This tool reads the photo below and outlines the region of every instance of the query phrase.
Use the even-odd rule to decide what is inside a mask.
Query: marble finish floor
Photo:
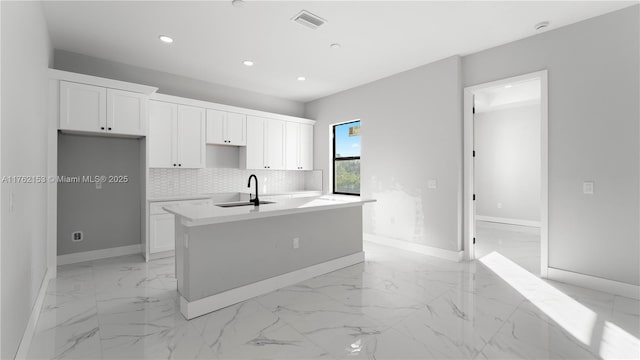
[[[492,252],[496,251],[535,275],[540,273],[540,228],[489,222],[483,221],[476,221],[476,256],[478,259]]]
[[[189,321],[183,318],[178,308],[173,259],[164,259],[145,263],[140,256],[128,256],[59,267],[58,278],[51,281],[28,355],[29,359],[405,359],[545,359],[640,358],[640,303],[635,300],[562,284],[542,281],[498,253],[491,253],[474,262],[454,263],[365,242],[366,261],[229,307]]]

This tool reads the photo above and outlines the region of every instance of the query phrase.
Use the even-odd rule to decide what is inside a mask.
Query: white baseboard
[[[396,239],[372,234],[363,234],[364,240],[386,246],[394,247],[400,249],[440,258],[452,261],[459,262],[463,260],[464,251],[456,251],[443,249]]]
[[[606,292],[612,294],[640,300],[640,286],[630,284],[602,278],[573,272],[554,268],[548,268],[547,279],[570,284]]]
[[[141,243],[135,245],[123,246],[119,247],[83,252],[61,255],[57,256],[57,265],[63,265],[82,262],[95,260],[112,257],[141,253],[142,247]]]
[[[517,219],[497,217],[494,217],[477,215],[476,214],[475,219],[479,221],[484,221],[498,223],[502,223],[516,225],[535,227],[541,227],[541,221],[536,221]]]
[[[296,283],[359,263],[364,261],[364,252],[360,252],[354,254],[335,259],[274,277],[236,288],[214,295],[193,301],[189,302],[184,297],[180,296],[180,311],[186,319],[191,319],[223,308],[276,290]]]
[[[154,253],[150,254],[148,260],[147,258],[147,262],[151,260],[153,260],[170,257],[174,257],[175,255],[175,251],[173,250],[169,250],[167,251],[160,252],[158,253]]]
[[[17,351],[15,359],[20,360],[27,359],[28,351],[34,336],[40,313],[42,309],[46,292],[48,286],[49,280],[53,278],[52,274],[55,272],[50,269],[52,268],[47,268],[31,313],[25,330]]]

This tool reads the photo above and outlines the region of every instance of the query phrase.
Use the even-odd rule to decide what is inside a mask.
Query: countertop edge
[[[291,208],[251,214],[240,214],[216,217],[200,220],[194,220],[187,218],[178,211],[172,210],[171,207],[163,207],[164,210],[177,216],[181,217],[181,224],[187,227],[191,227],[214,224],[257,219],[278,216],[288,215],[311,212],[321,211],[349,207],[362,206],[367,203],[377,202],[375,199],[365,199],[359,201],[339,203],[329,205],[315,206],[300,208]]]

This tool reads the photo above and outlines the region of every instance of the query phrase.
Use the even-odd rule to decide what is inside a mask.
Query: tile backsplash
[[[260,193],[267,194],[274,194],[287,192],[311,190],[322,191],[322,171],[291,171],[269,170],[245,170],[229,168],[179,169],[165,169],[151,168],[149,174],[147,191],[149,197],[156,197],[180,195],[187,195],[226,192],[248,192],[247,183],[249,175],[256,174],[259,180]]]

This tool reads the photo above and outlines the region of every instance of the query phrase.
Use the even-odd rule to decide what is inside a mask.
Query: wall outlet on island
[[[292,243],[292,245],[294,249],[298,249],[300,245],[299,239],[300,240],[297,236],[296,238],[293,238]]]

